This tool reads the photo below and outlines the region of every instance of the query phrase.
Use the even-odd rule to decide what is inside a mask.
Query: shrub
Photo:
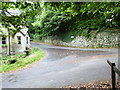
[[[39,48],[38,47],[34,47],[34,49],[33,47],[30,53],[33,53],[39,50]]]

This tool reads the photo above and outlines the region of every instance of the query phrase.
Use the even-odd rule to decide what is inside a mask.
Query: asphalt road
[[[84,84],[85,83],[99,81],[106,80],[110,80],[110,67],[107,63],[106,61],[109,60],[116,63],[117,65],[118,61],[118,50],[116,49],[90,49],[76,48],[72,48],[53,46],[41,44],[37,44],[32,42],[31,45],[33,47],[38,47],[43,50],[46,54],[46,57],[40,61],[35,64],[33,64],[30,68],[15,72],[6,73],[2,74],[2,80],[1,80],[3,89],[4,88],[57,88],[62,87],[68,85]]]

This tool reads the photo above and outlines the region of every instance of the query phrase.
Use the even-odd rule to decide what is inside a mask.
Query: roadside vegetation
[[[84,36],[88,38],[91,38],[96,37],[97,33],[102,32],[106,32],[107,29],[109,33],[110,32],[117,32],[118,34],[120,27],[120,22],[118,19],[120,16],[119,2],[76,2],[54,2],[56,3],[50,2],[46,2],[41,5],[40,3],[40,7],[45,9],[41,9],[39,13],[36,16],[34,20],[31,24],[30,31],[31,33],[31,37],[38,40],[43,40],[43,42],[46,38],[51,37],[54,39],[59,40],[59,39],[65,42],[71,42],[75,37],[80,36]],[[72,36],[73,36],[73,38],[69,38]]]
[[[13,36],[20,30],[20,26],[23,24],[29,28],[30,37],[31,37],[36,40],[40,40],[43,41],[47,38],[49,37],[53,37],[53,39],[60,39],[64,41],[64,42],[68,42],[72,41],[75,37],[80,36],[84,36],[89,38],[94,37],[98,34],[97,33],[106,31],[107,30],[112,30],[109,32],[113,32],[117,29],[118,31],[116,32],[119,32],[120,26],[120,19],[119,21],[120,15],[120,10],[119,5],[120,7],[120,2],[29,2],[25,1],[27,2],[15,2],[17,3],[11,2],[0,2],[0,4],[2,7],[1,13],[2,15],[2,20],[1,24],[5,27],[9,29],[11,35]],[[21,13],[19,16],[13,16],[15,15],[7,16],[6,14],[8,11],[8,9],[19,9]],[[12,24],[14,28],[9,27],[11,26]],[[69,38],[72,36],[73,36],[73,38]],[[1,33],[1,29],[0,31]]]
[[[32,64],[32,63],[37,61],[41,59],[45,56],[44,52],[40,50],[37,48],[33,48],[30,52],[28,56],[26,56],[26,54],[21,53],[23,54],[18,54],[10,56],[1,57],[0,60],[1,58],[0,63],[1,67],[0,68],[0,73],[10,71],[18,70],[30,64]]]
[[[52,42],[54,40],[59,40],[68,43],[72,42],[76,37],[82,36],[87,38],[88,40],[92,38],[96,38],[96,34],[103,32],[115,33],[119,33],[120,27],[120,19],[119,21],[120,15],[120,2],[31,2],[27,1],[25,2],[0,2],[1,7],[2,6],[1,10],[2,22],[0,22],[2,26],[2,28],[0,25],[0,36],[5,37],[3,32],[3,27],[8,29],[8,31],[12,37],[18,32],[19,32],[21,28],[20,27],[24,25],[24,26],[28,27],[30,36],[34,41],[39,41],[44,43],[45,40],[51,38]],[[21,12],[20,15],[15,16],[13,15],[8,16],[6,13],[8,13],[9,9],[18,10]],[[8,62],[11,63],[16,62],[16,57],[19,57],[19,59],[26,57],[25,56],[20,54],[20,55],[12,57],[15,58],[15,60],[11,61],[11,57],[6,57],[10,60],[4,60],[4,63]],[[99,43],[92,46],[90,47],[95,48],[101,48],[103,47],[103,43]],[[5,67],[2,72],[6,71],[8,69],[4,64]],[[112,46],[107,45],[104,47],[110,48],[114,46]],[[119,43],[114,45],[116,47],[120,47]],[[58,42],[57,45],[61,46]],[[78,46],[77,45],[78,48],[82,46]],[[105,40],[102,42],[106,42]],[[111,42],[112,41],[108,42],[111,43]],[[73,47],[77,47],[75,46],[73,46]]]

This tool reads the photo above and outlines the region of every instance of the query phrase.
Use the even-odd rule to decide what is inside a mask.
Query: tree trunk
[[[10,45],[11,47],[10,38],[10,30],[8,28],[8,44],[9,42],[8,49],[8,55],[11,55],[11,49]]]
[[[120,57],[120,52],[119,48],[120,44],[120,38],[119,40],[120,36],[120,33],[118,36],[118,68],[120,71],[120,59],[119,55]],[[118,74],[118,80],[120,80],[120,76]]]

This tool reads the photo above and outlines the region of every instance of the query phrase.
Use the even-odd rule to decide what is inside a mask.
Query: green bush
[[[6,44],[2,44],[2,47],[8,47],[8,45]]]
[[[30,53],[33,53],[39,50],[39,48],[38,47],[34,47],[34,49],[33,47]]]

